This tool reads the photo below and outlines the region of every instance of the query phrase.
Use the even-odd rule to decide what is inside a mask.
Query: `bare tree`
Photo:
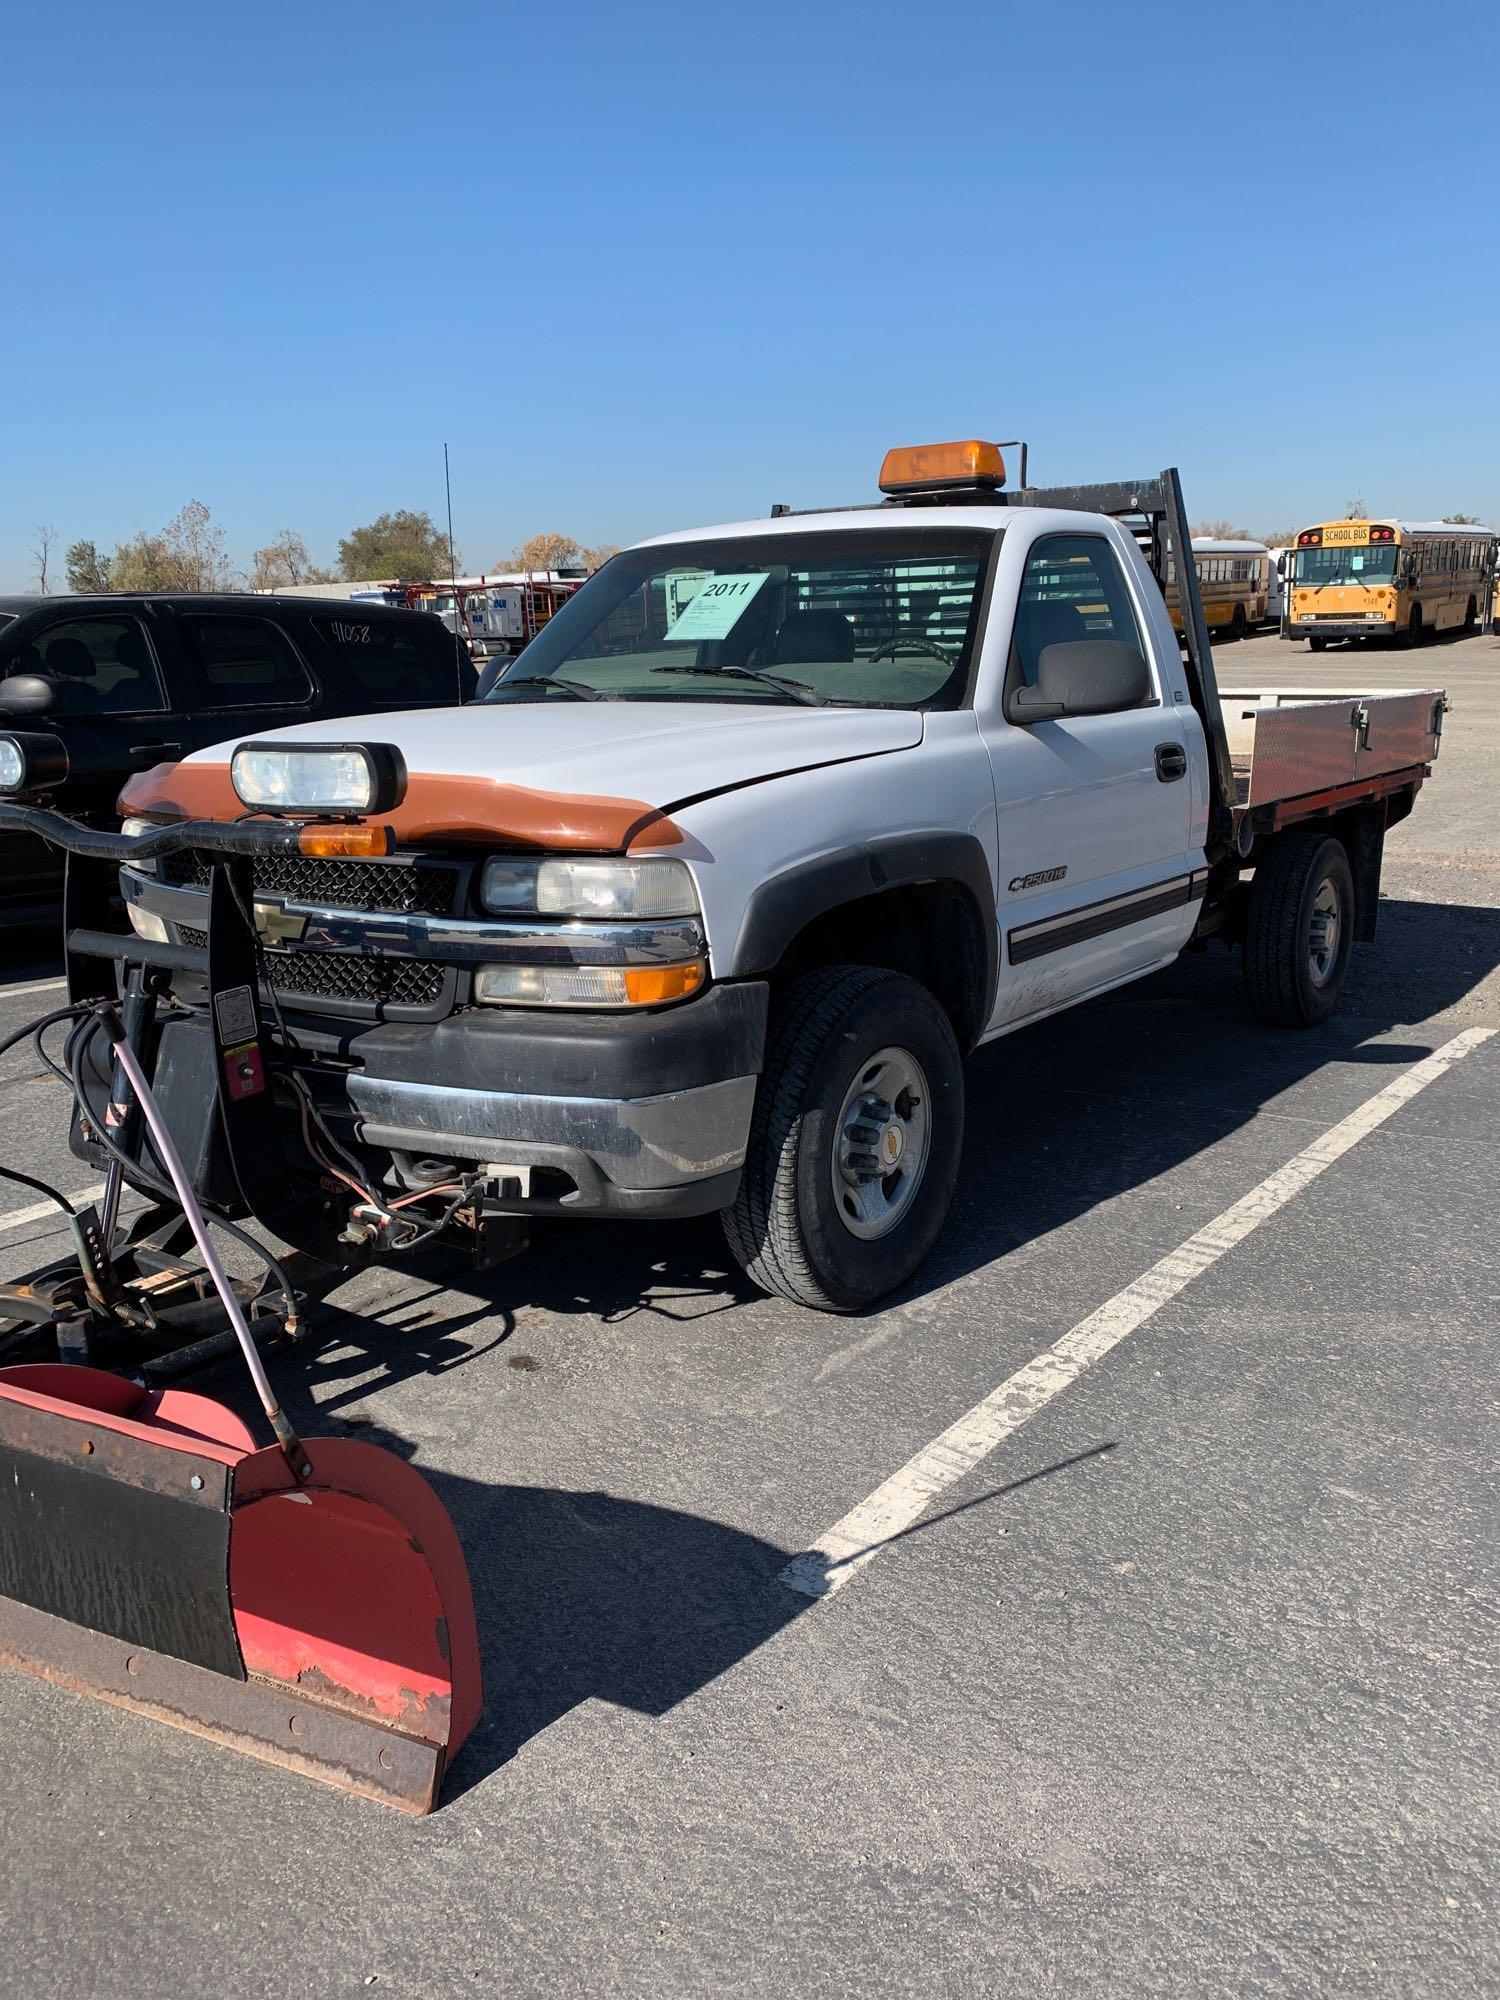
[[[43,595],[49,594],[49,568],[50,552],[58,532],[52,525],[38,523],[34,529],[34,539],[30,549],[36,564],[36,575],[38,590]]]
[[[1287,547],[1295,546],[1299,530],[1295,528],[1264,532],[1259,538],[1270,548]]]
[[[122,591],[148,591],[221,592],[234,588],[238,578],[224,545],[222,530],[212,523],[211,510],[203,503],[193,499],[155,536],[141,529],[128,541],[117,546],[108,566],[111,589]]]
[[[1481,517],[1469,513],[1457,512],[1442,517],[1445,524],[1464,525],[1482,525]]]
[[[1356,498],[1346,504],[1344,518],[1352,520],[1361,520],[1368,519],[1368,510],[1362,498]]]
[[[1192,524],[1191,532],[1193,536],[1217,540],[1247,540],[1254,539],[1247,529],[1233,525],[1230,521],[1223,519]]]
[[[620,552],[619,545],[611,544],[602,544],[582,547],[578,554],[578,562],[592,573],[600,568]]]
[[[284,529],[265,546],[253,551],[250,584],[252,589],[269,591],[297,585],[331,583],[335,581],[333,571],[312,564],[303,537],[292,529]]]

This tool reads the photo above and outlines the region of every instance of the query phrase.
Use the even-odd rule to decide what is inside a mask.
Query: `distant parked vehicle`
[[[54,795],[62,811],[101,825],[117,825],[116,798],[127,778],[156,764],[173,762],[232,731],[250,735],[290,723],[457,704],[473,691],[470,671],[447,631],[432,617],[374,605],[248,595],[118,595],[89,597],[0,597],[0,727],[56,738],[65,749],[67,774]],[[0,923],[45,914],[61,897],[62,859],[29,835],[0,834]]]
[[[1264,622],[1268,614],[1270,552],[1265,544],[1249,540],[1194,537],[1191,544],[1206,624],[1216,635],[1237,640]],[[1175,628],[1182,631],[1182,612],[1177,593],[1174,558],[1168,557],[1166,599]]]

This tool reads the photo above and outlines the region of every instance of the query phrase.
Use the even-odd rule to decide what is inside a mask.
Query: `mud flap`
[[[0,1661],[411,1813],[431,1810],[452,1757],[479,1717],[482,1699],[477,1635],[466,1565],[448,1514],[420,1474],[393,1455],[353,1439],[303,1439],[312,1477],[295,1482],[279,1448],[259,1449],[238,1417],[210,1399],[178,1390],[149,1390],[95,1370],[44,1363],[0,1371]]]

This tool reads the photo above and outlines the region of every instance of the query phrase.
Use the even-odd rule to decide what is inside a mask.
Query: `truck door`
[[[981,721],[995,777],[998,837],[997,909],[1001,948],[994,1027],[1012,1023],[1165,962],[1187,942],[1203,891],[1188,730],[1198,726],[1180,685],[1180,658],[1166,609],[1148,576],[1138,576],[1101,532],[1042,533],[1031,547],[1022,573],[1001,699]],[[1144,702],[1110,712],[1028,721],[1012,720],[1006,712],[1014,688],[1036,683],[1040,656],[1047,646],[1079,640],[1113,640],[1138,650],[1150,671],[1150,694]]]

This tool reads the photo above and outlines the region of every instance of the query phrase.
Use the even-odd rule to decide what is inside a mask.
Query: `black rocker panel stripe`
[[[1006,934],[1009,963],[1019,964],[1123,928],[1199,899],[1207,877],[1201,871],[1184,875],[1124,897],[1112,897],[1036,925],[1015,927]]]

